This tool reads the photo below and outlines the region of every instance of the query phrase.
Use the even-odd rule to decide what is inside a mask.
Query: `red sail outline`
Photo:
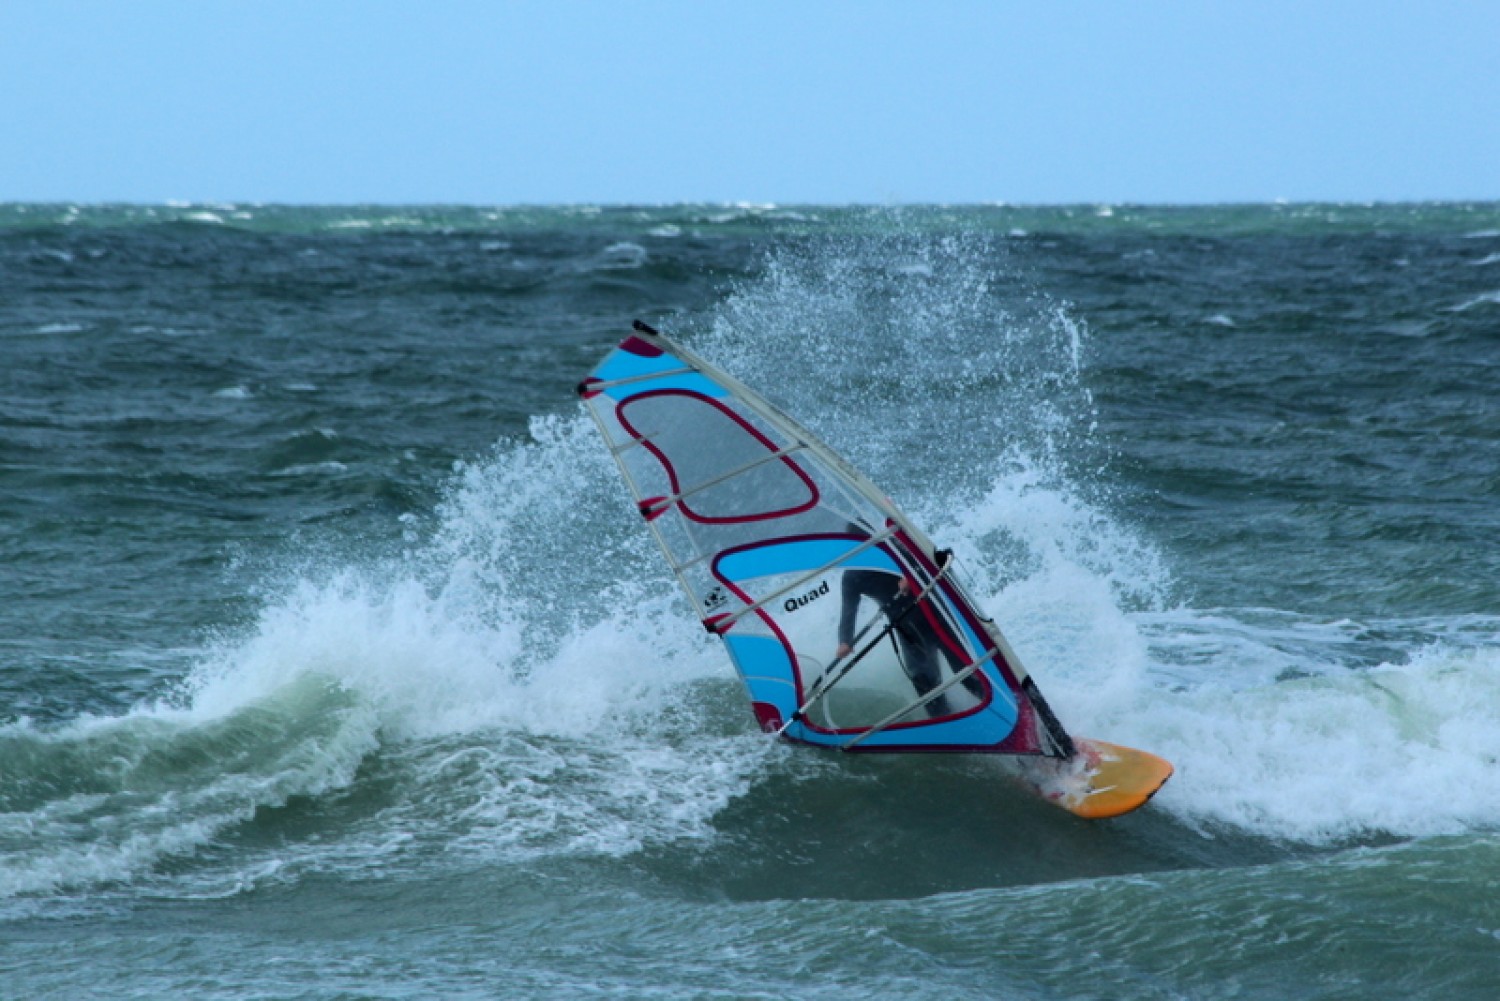
[[[670,396],[683,397],[709,404],[738,425],[771,453],[777,452],[778,448],[773,442],[736,412],[715,399],[697,391],[678,389],[648,390],[625,397],[616,404],[616,417],[623,428],[661,463],[669,479],[674,495],[681,492],[682,486],[675,466],[665,453],[630,422],[624,413],[627,405],[645,399]],[[685,498],[675,502],[686,518],[705,524],[735,524],[776,519],[802,513],[816,507],[820,499],[820,492],[811,477],[790,456],[784,455],[777,460],[790,468],[808,489],[808,499],[798,505],[774,511],[743,515],[716,517],[693,511]],[[652,498],[659,501],[667,498]]]

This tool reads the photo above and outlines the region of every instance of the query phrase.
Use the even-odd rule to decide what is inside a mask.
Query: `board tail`
[[[1032,758],[1018,759],[1022,778],[1042,797],[1079,817],[1087,819],[1105,819],[1126,814],[1144,805],[1175,772],[1169,761],[1151,753],[1102,741],[1084,738],[1074,738],[1076,753],[1069,759]]]

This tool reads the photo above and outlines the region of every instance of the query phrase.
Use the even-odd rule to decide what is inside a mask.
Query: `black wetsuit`
[[[956,673],[964,666],[956,662],[953,655],[941,642],[911,594],[898,590],[902,578],[889,573],[862,569],[850,569],[843,572],[841,589],[842,606],[837,638],[841,645],[852,645],[859,602],[862,597],[868,597],[877,603],[889,621],[894,623],[893,631],[898,637],[903,668],[919,696],[925,695],[940,684],[941,674],[936,657],[940,648]],[[947,715],[946,695],[929,702],[929,709],[936,715]]]

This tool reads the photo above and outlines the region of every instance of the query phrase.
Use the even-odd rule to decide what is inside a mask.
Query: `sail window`
[[[744,418],[719,401],[691,391],[667,390],[633,395],[619,404],[618,415],[621,425],[663,465],[683,515],[695,521],[716,524],[773,519],[811,510],[819,501],[817,486],[791,455],[776,455],[779,447]]]

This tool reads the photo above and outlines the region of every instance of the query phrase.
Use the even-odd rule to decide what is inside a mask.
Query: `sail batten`
[[[680,367],[656,372],[651,372],[610,380],[590,380],[585,383],[587,392],[599,392],[611,388],[674,376],[690,374],[695,370],[688,367]]]
[[[804,443],[799,442],[789,447],[772,452],[713,478],[682,489],[670,496],[656,499],[652,502],[650,514],[652,514],[694,494],[727,481],[734,477],[751,471],[763,464],[793,453],[806,447]]]

